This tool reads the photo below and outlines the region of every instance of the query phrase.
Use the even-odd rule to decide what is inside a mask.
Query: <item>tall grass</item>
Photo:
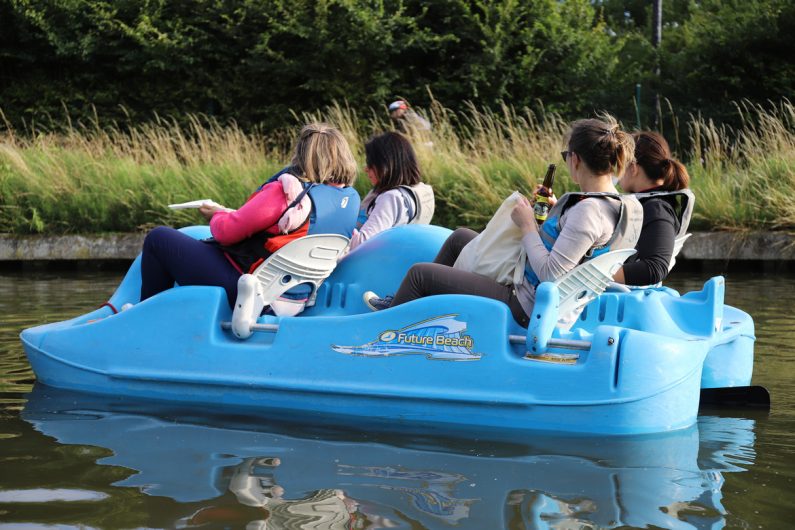
[[[335,104],[321,112],[295,116],[295,128],[288,134],[245,133],[233,124],[220,124],[204,117],[192,116],[185,127],[165,120],[124,129],[116,125],[72,124],[57,132],[29,131],[21,135],[9,128],[0,135],[0,233],[47,233],[125,231],[145,229],[157,224],[180,226],[202,222],[195,210],[170,211],[166,204],[207,197],[234,208],[243,202],[252,190],[289,160],[291,137],[303,122],[321,120],[339,126],[362,165],[365,140],[372,134],[392,128],[383,112],[373,111],[363,115],[345,105]],[[505,104],[497,112],[469,106],[456,113],[435,102],[426,112],[434,125],[431,134],[414,139],[425,180],[434,186],[437,198],[435,223],[447,226],[483,226],[504,198],[515,189],[530,191],[550,161],[557,163],[567,125],[557,114],[519,111]],[[743,127],[733,130],[692,115],[687,123],[690,149],[681,154],[689,168],[697,198],[694,226],[700,228],[795,228],[795,106],[785,101],[768,108],[739,103],[736,110],[743,118]],[[556,193],[573,189],[564,165],[559,163]],[[363,194],[369,185],[362,177],[356,185]]]
[[[737,105],[737,112],[741,115],[743,126],[734,130],[697,117],[692,117],[688,125],[692,142],[691,152],[687,153],[688,166],[692,179],[692,187],[697,197],[695,220],[697,226],[730,229],[782,229],[795,227],[795,105],[785,100],[770,108],[742,103]]]
[[[10,132],[0,137],[0,232],[25,233],[41,233],[129,231],[158,224],[192,224],[198,221],[195,211],[169,211],[165,205],[194,198],[212,198],[232,204],[241,204],[261,178],[278,168],[280,155],[268,150],[264,138],[244,133],[233,125],[223,125],[193,117],[186,128],[162,121],[125,131],[118,128],[72,127],[57,133],[40,133],[24,138]]]

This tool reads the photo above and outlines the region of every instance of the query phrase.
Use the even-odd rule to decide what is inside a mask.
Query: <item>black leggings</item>
[[[477,236],[477,232],[464,228],[457,228],[444,243],[433,263],[420,263],[412,266],[404,278],[392,302],[393,307],[422,297],[443,294],[467,294],[481,296],[500,301],[508,306],[515,320],[523,327],[527,327],[529,319],[519,302],[513,287],[504,285],[482,275],[453,268],[455,262],[464,246]]]

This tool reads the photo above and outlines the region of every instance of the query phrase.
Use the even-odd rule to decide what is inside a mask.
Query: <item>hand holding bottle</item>
[[[556,168],[556,164],[550,164],[548,168],[542,184],[536,191],[534,205],[534,214],[536,221],[539,225],[543,224],[546,220],[552,205],[550,200],[554,195],[552,190]]]
[[[557,198],[553,191],[553,194],[547,198],[549,203],[550,209],[557,203]],[[538,184],[535,189],[533,193],[533,200],[531,204],[534,206],[535,204],[535,199],[539,191],[543,188],[543,184]]]

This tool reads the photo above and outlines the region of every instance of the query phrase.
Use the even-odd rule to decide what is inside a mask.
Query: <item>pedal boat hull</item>
[[[241,341],[220,325],[232,317],[222,288],[198,286],[173,288],[115,315],[106,307],[68,321],[25,329],[20,338],[39,382],[50,386],[83,392],[228,407],[239,414],[251,409],[288,411],[438,426],[621,435],[668,431],[691,426],[696,420],[703,367],[711,342],[700,337],[683,333],[673,336],[625,327],[606,319],[590,331],[575,330],[559,338],[591,344],[585,351],[550,350],[548,357],[526,357],[527,346],[509,338],[528,333],[516,324],[504,303],[461,294],[430,297],[379,312],[367,312],[360,295],[369,288],[392,293],[408,268],[417,261],[430,261],[449,231],[436,227],[404,227],[386,232],[344,259],[319,291],[316,305],[297,317],[260,316],[260,323],[273,328]],[[125,301],[135,300],[141,283],[137,259],[111,300],[118,307]],[[644,301],[669,294],[651,292]],[[373,277],[374,262],[381,273]]]

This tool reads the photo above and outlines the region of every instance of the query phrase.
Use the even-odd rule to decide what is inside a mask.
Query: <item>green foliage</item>
[[[671,31],[671,36],[664,40],[665,51],[662,55],[664,72],[663,91],[677,109],[688,112],[699,112],[720,121],[731,120],[734,110],[727,102],[744,99],[760,103],[792,96],[795,85],[795,41],[791,38],[795,31],[795,4],[790,0],[705,0],[691,6],[688,23]]]
[[[64,126],[64,108],[72,120],[93,121],[97,112],[102,118],[141,124],[158,116],[181,117],[198,113],[236,122],[248,130],[261,126],[269,130],[291,123],[292,113],[310,112],[342,100],[359,109],[380,108],[399,95],[422,107],[431,103],[430,94],[456,108],[471,100],[494,110],[504,100],[519,108],[555,111],[573,119],[604,108],[629,122],[635,122],[635,84],[642,85],[640,108],[644,127],[651,123],[656,92],[669,100],[682,117],[694,111],[723,121],[735,117],[725,102],[744,98],[757,103],[791,96],[795,81],[795,4],[789,0],[668,0],[663,3],[663,36],[660,50],[651,48],[651,1],[642,0],[338,0],[186,0],[0,0],[0,104],[7,120],[18,130]]]
[[[91,120],[94,106],[103,119],[149,121],[155,115],[180,116],[198,112],[236,121],[248,128],[261,123],[270,129],[288,122],[292,112],[310,111],[344,99],[358,108],[381,107],[398,94],[421,106],[429,103],[429,87],[438,99],[455,106],[471,100],[493,107],[508,99],[516,106],[537,106],[541,99],[551,110],[568,113],[589,112],[629,70],[619,64],[618,53],[624,45],[623,37],[612,37],[588,0],[522,2],[518,0],[256,0],[225,2],[202,0],[183,1],[77,0],[53,2],[46,0],[8,0],[0,5],[0,95],[5,116],[18,128],[36,123],[48,125],[67,108],[75,119]],[[631,92],[621,96],[630,102]]]

